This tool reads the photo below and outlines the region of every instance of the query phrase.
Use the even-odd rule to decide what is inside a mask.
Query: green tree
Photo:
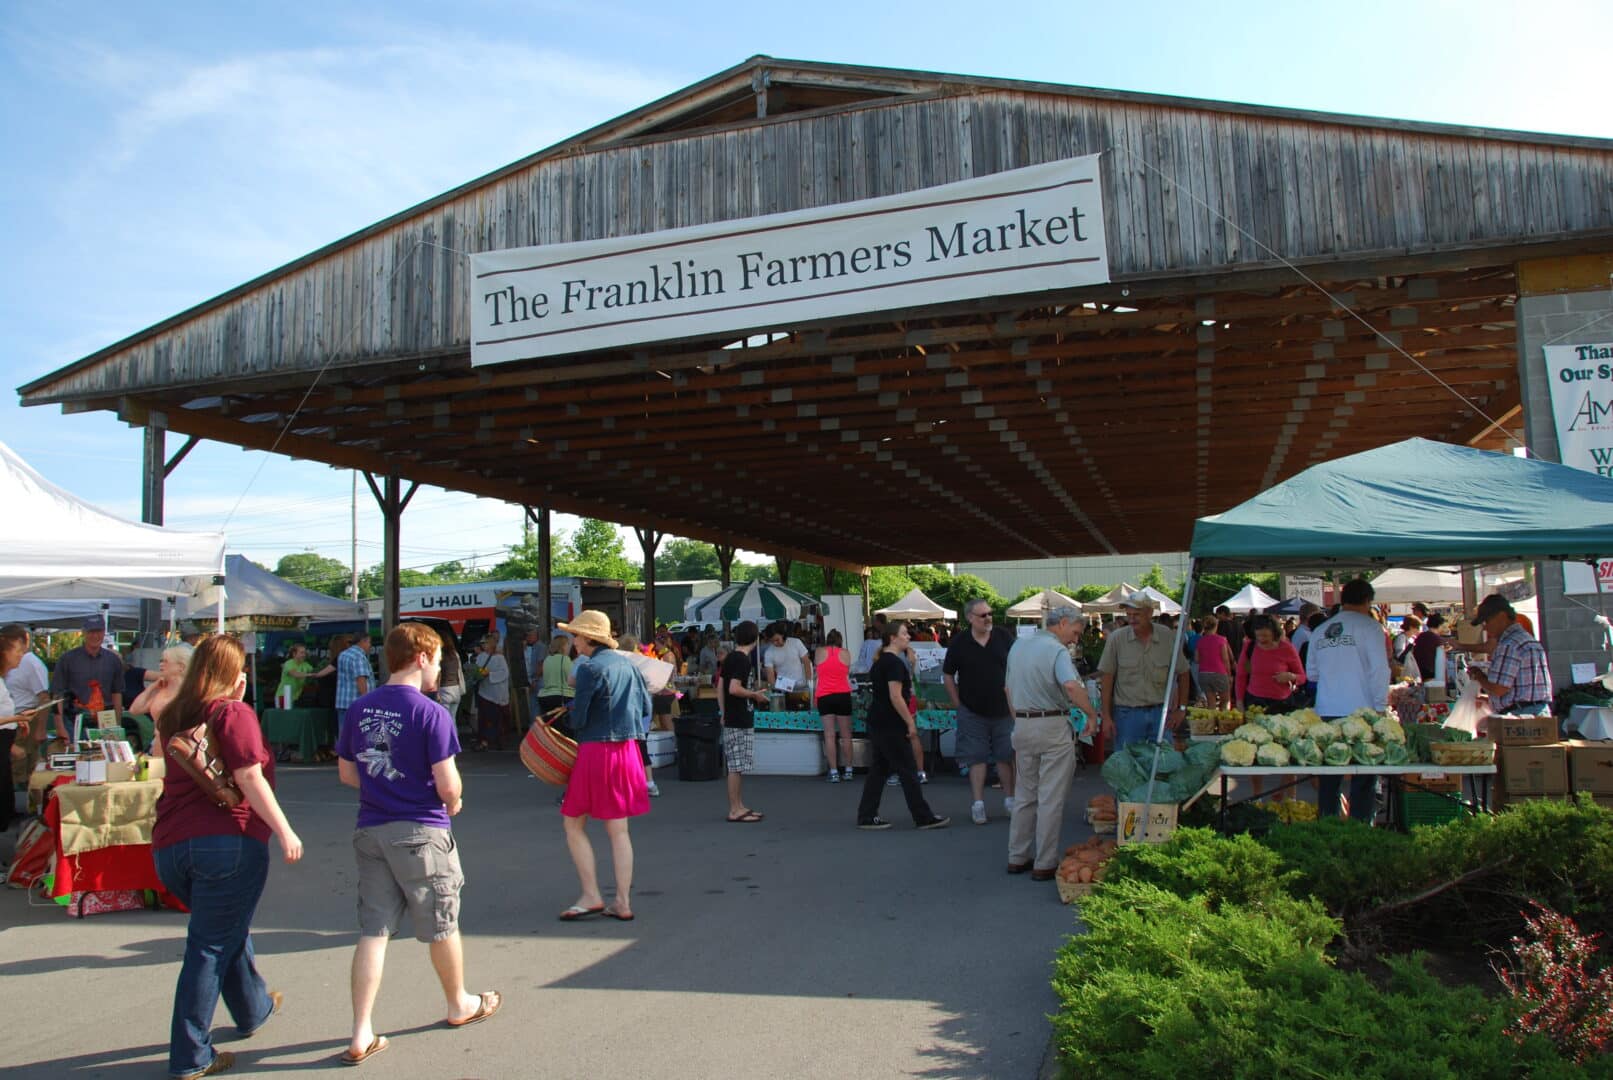
[[[869,591],[871,611],[889,606],[901,598],[916,585],[915,581],[909,576],[905,567],[871,567]]]
[[[519,541],[512,545],[504,559],[486,573],[489,580],[511,580],[534,579],[539,578],[539,539],[536,531],[526,530]]]
[[[429,572],[429,576],[434,583],[451,584],[471,580],[475,575],[468,571],[460,561],[455,560],[434,566]]]
[[[554,575],[621,579],[629,583],[642,580],[642,567],[627,558],[625,542],[614,524],[596,519],[583,518],[574,534],[557,536],[552,567]]]
[[[272,572],[278,576],[302,587],[336,597],[347,597],[351,581],[351,569],[339,560],[308,552],[283,555]]]
[[[715,549],[710,543],[680,537],[673,537],[663,542],[655,557],[656,576],[660,580],[683,580],[720,579],[720,566]]]
[[[359,578],[359,599],[365,599],[381,597],[384,584],[384,564],[378,563],[361,572]],[[399,589],[445,583],[439,581],[431,574],[410,568],[399,568]]]

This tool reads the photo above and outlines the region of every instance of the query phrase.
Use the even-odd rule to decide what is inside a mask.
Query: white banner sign
[[[896,196],[621,238],[490,252],[472,256],[472,363],[478,365],[707,335],[723,335],[860,313],[893,310],[974,298],[1075,288],[1109,281],[1097,155],[1024,168]]]
[[[1544,347],[1546,371],[1549,382],[1561,463],[1613,478],[1613,343]]]
[[[1564,593],[1571,595],[1594,595],[1599,591],[1613,595],[1613,559],[1599,559],[1594,578],[1590,565],[1582,562],[1566,562],[1562,564],[1564,583]]]

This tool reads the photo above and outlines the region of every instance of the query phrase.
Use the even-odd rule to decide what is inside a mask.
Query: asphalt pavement
[[[935,778],[924,790],[936,810],[954,819],[946,831],[914,831],[898,789],[887,789],[881,812],[896,828],[866,833],[853,827],[860,786],[802,777],[748,777],[745,800],[766,817],[760,824],[727,824],[722,782],[679,782],[672,767],[657,771],[663,795],[631,827],[636,854],[635,921],[556,921],[578,893],[552,789],[532,780],[512,754],[465,755],[466,809],[454,822],[466,876],[462,916],[469,990],[501,990],[506,1003],[494,1019],[459,1031],[442,1026],[445,1007],[424,946],[407,937],[394,940],[374,1021],[392,1046],[361,1069],[396,1077],[838,1077],[1033,1078],[1043,1067],[1054,1000],[1049,981],[1054,950],[1077,928],[1074,909],[1059,904],[1054,885],[1005,874],[1007,827],[1000,792],[988,793],[989,824],[971,825],[967,782],[956,776]],[[9,988],[0,1069],[8,1077],[163,1077],[171,1001],[186,929],[183,914],[129,911],[76,921],[57,906],[32,906],[21,891],[0,891],[0,984]],[[347,973],[356,932],[351,834],[357,793],[338,784],[334,767],[280,767],[278,793],[307,850],[299,865],[275,862],[253,928],[261,972],[287,996],[284,1011],[249,1041],[238,1040],[222,1007],[215,1022],[216,1045],[239,1053],[235,1074],[352,1075],[337,1061],[351,1025]],[[1095,768],[1078,772],[1066,813],[1066,845],[1090,835],[1080,818],[1087,798],[1104,789]],[[609,854],[601,828],[591,827],[609,897]]]

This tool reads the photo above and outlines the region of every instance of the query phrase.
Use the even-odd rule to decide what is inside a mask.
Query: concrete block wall
[[[1594,290],[1519,297],[1517,304],[1518,351],[1526,440],[1530,454],[1542,460],[1561,461],[1542,347],[1613,340],[1613,289]],[[1563,591],[1563,572],[1559,563],[1541,563],[1536,566],[1541,621],[1538,629],[1550,662],[1554,681],[1559,690],[1571,684],[1571,664],[1591,662],[1604,671],[1609,660],[1605,634],[1593,621],[1597,598],[1591,595],[1566,598]],[[1605,599],[1613,615],[1613,595]]]

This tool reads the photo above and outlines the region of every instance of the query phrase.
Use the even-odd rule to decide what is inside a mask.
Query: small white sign
[[[879,198],[652,233],[472,254],[470,308],[472,364],[481,365],[682,338],[722,335],[877,311],[895,311],[953,301],[1077,288],[1109,281],[1098,155],[1088,155]]]
[[[1574,684],[1582,684],[1590,682],[1598,677],[1598,672],[1596,664],[1592,662],[1576,662],[1571,665],[1571,674]]]

